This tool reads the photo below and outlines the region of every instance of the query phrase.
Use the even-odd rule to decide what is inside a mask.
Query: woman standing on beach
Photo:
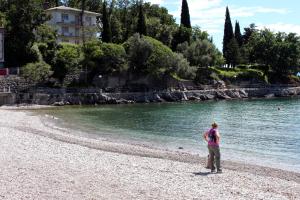
[[[218,125],[215,123],[213,123],[211,129],[204,133],[203,137],[208,144],[209,156],[210,162],[212,167],[211,170],[212,173],[216,171],[215,170],[217,166],[217,173],[222,173],[222,171],[220,161],[220,157],[221,157],[219,145],[220,143],[220,135],[218,131]],[[216,167],[215,167],[214,160],[216,160]]]

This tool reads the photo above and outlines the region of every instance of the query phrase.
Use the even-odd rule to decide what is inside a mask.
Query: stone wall
[[[295,96],[300,95],[300,87],[295,87],[293,88],[251,88],[229,89],[194,90],[190,91],[181,91],[177,90],[171,91],[141,92],[113,93],[104,93],[97,89],[80,89],[82,91],[54,89],[50,89],[38,90],[34,92],[32,91],[28,93],[18,93],[15,97],[15,103],[22,103],[46,105],[80,105],[84,104],[88,105],[101,104],[118,104],[139,103],[162,102],[200,101],[211,100],[243,99],[244,98],[261,98],[282,97]]]

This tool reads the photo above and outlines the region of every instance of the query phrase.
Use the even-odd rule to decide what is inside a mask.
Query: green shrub
[[[21,70],[21,75],[27,80],[33,83],[37,83],[42,82],[47,80],[52,73],[51,70],[51,66],[46,63],[42,61],[41,62],[29,63],[22,67]]]
[[[82,54],[82,52],[80,46],[75,44],[63,43],[60,47],[57,53],[55,65],[53,66],[54,72],[54,77],[59,79],[62,82],[67,74],[71,74],[77,71],[81,68]]]

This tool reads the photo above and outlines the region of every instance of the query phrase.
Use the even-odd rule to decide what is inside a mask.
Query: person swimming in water
[[[218,131],[218,126],[216,123],[212,123],[212,128],[204,133],[203,136],[204,139],[208,144],[209,157],[212,168],[211,167],[211,172],[214,173],[215,171],[216,167],[217,168],[217,173],[222,173],[221,163],[220,161],[221,157],[220,150],[220,135]],[[214,161],[216,161],[216,166],[215,168],[215,164]]]

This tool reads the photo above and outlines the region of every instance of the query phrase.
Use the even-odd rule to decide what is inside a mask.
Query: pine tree
[[[190,18],[189,9],[188,5],[187,0],[182,0],[182,4],[181,17],[181,26],[183,26],[187,28],[191,28],[191,23]]]
[[[237,41],[239,45],[239,47],[241,47],[243,43],[243,40],[242,35],[240,30],[240,26],[238,21],[236,21],[235,28],[235,35],[234,33],[235,38]]]
[[[143,2],[141,1],[139,5],[139,11],[138,18],[137,31],[135,31],[141,35],[147,35],[147,29],[145,16],[143,6]]]
[[[227,57],[228,45],[233,38],[234,38],[233,29],[230,17],[230,15],[228,7],[226,7],[226,15],[224,29],[223,47],[223,54],[226,60],[227,65],[228,64],[231,64],[231,61],[229,57]]]
[[[105,0],[103,4],[102,19],[103,28],[102,35],[102,41],[105,42],[109,43],[112,42],[112,36],[110,24],[109,17],[107,11],[107,4]]]

